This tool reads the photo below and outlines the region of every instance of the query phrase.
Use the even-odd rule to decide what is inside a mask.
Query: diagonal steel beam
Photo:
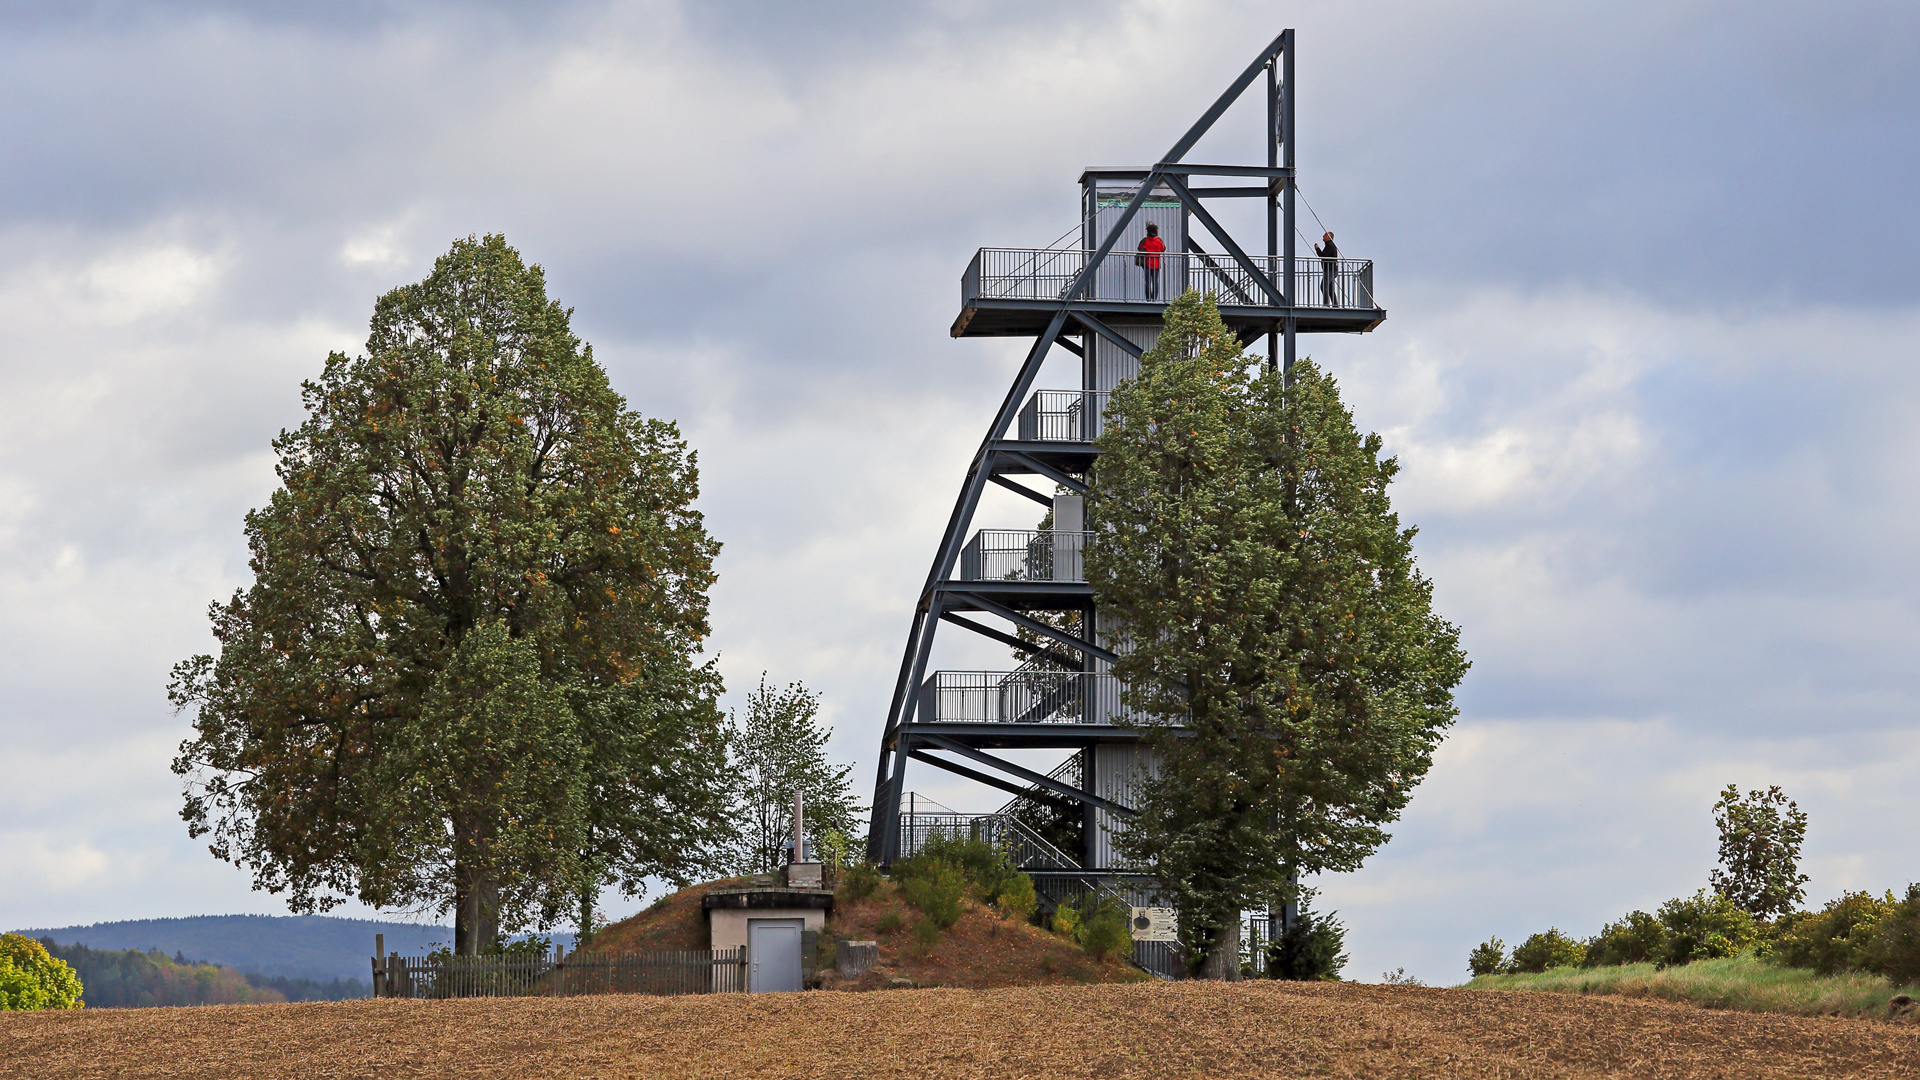
[[[976,622],[952,612],[943,612],[941,618],[945,621],[969,630],[1032,655],[1043,657],[1056,663],[1068,670],[1078,670],[1079,662],[1046,648],[1022,640],[1014,636]]]
[[[1087,493],[1090,487],[1083,481],[1075,478],[1069,474],[1025,453],[1018,451],[1002,450],[998,456],[1006,460],[1023,466],[1042,476],[1081,494]]]
[[[1199,255],[1204,265],[1209,269],[1220,275],[1222,281],[1238,300],[1250,306],[1254,306],[1254,300],[1229,277],[1223,273],[1223,269],[1216,260],[1189,235],[1185,240],[1186,249],[1190,253]]]
[[[1108,326],[1102,321],[1088,312],[1076,310],[1071,313],[1075,320],[1127,353],[1135,359],[1139,359],[1144,353],[1138,346]]]
[[[1267,275],[1257,267],[1227,231],[1221,226],[1181,179],[1169,174],[1165,180],[1177,197],[1189,210],[1222,244],[1239,265],[1267,294],[1272,305],[1277,306],[1281,303],[1279,292]]]
[[[991,482],[1029,498],[1051,509],[1054,501],[1049,497],[1013,481],[998,473],[994,473],[988,477]]]
[[[1084,352],[1082,346],[1078,343],[1063,335],[1057,337],[1054,343],[1055,344],[1075,355],[1084,357]]]
[[[1023,780],[1029,784],[1130,819],[1139,817],[1138,811],[1103,798],[1038,772],[1012,763],[944,735],[919,734],[916,741],[958,754]]]
[[[1254,61],[1168,152],[1161,160],[1162,164],[1178,163],[1260,74],[1269,62],[1281,52],[1288,39],[1288,34],[1283,32]]]
[[[915,760],[926,763],[971,780],[1009,792],[1017,796],[1031,797],[1033,793],[1031,787],[1024,787],[1007,780],[974,770],[920,750],[914,750],[908,755]]]
[[[952,595],[961,596],[987,613],[994,615],[1067,646],[1111,663],[1117,663],[1119,658],[1116,654],[1058,628],[1039,621],[977,593],[954,589]]]

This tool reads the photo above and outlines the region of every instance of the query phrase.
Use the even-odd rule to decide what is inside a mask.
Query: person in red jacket
[[[1158,299],[1161,262],[1161,255],[1166,249],[1165,242],[1158,237],[1158,225],[1150,223],[1146,225],[1146,235],[1137,246],[1136,265],[1143,268],[1145,275],[1145,298],[1150,301]]]

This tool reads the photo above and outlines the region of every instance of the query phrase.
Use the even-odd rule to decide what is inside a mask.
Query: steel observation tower
[[[1080,226],[1063,245],[1043,249],[981,248],[964,272],[953,337],[1030,337],[1034,341],[972,461],[916,607],[881,742],[869,838],[869,858],[882,865],[911,852],[932,832],[975,832],[1003,845],[1034,879],[1045,907],[1087,889],[1116,892],[1141,905],[1151,893],[1151,879],[1117,864],[1111,839],[1134,815],[1130,789],[1148,763],[1137,732],[1115,722],[1125,719],[1112,642],[1084,576],[1085,496],[1098,455],[1094,445],[1110,390],[1137,372],[1139,358],[1157,339],[1167,302],[1190,288],[1215,294],[1223,320],[1250,346],[1264,336],[1271,364],[1292,365],[1298,333],[1367,332],[1383,322],[1368,259],[1325,260],[1296,250],[1295,31],[1288,29],[1266,47],[1156,163],[1146,167],[1086,168],[1080,176]],[[1185,157],[1235,103],[1250,92],[1265,97],[1265,161],[1247,164],[1196,164]],[[994,813],[956,813],[906,792],[908,763],[929,765],[997,790],[1012,799]],[[1011,671],[927,671],[937,631],[943,623],[1003,644],[1026,659]],[[1007,488],[1047,509],[1051,529],[970,529],[986,484]],[[1264,202],[1265,245],[1242,243],[1207,208],[1224,198]],[[1035,389],[1035,381],[1056,346],[1080,360],[1077,389]],[[1071,755],[1048,775],[1004,758],[1003,750],[1067,750]],[[1165,244],[1156,283],[1135,253],[1151,224]]]

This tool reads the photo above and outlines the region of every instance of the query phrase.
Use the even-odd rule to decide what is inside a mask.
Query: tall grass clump
[[[1667,1000],[1723,1009],[1808,1015],[1884,1017],[1892,1013],[1889,1002],[1898,995],[1920,998],[1920,986],[1890,986],[1884,977],[1858,971],[1823,976],[1809,969],[1790,967],[1747,955],[1701,960],[1680,966],[1661,967],[1648,962],[1590,968],[1562,967],[1539,973],[1480,975],[1465,984],[1470,989],[1546,991],[1579,994],[1607,994]]]

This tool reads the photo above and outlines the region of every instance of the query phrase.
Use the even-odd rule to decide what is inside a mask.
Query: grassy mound
[[[1807,969],[1786,967],[1745,956],[1703,960],[1662,969],[1648,963],[1589,968],[1561,967],[1542,973],[1481,975],[1464,984],[1467,989],[1543,991],[1572,994],[1605,994],[1652,998],[1695,1004],[1709,1008],[1806,1016],[1840,1016],[1920,1022],[1920,1008],[1896,1009],[1889,1004],[1898,995],[1920,1000],[1920,986],[1895,987],[1881,977],[1856,971],[1823,977]]]
[[[1117,958],[1101,963],[1071,941],[1023,921],[1009,919],[968,897],[962,900],[958,919],[929,943],[916,939],[914,931],[923,921],[923,914],[905,901],[897,885],[883,880],[869,897],[854,900],[842,892],[827,923],[825,939],[874,940],[879,944],[880,960],[874,969],[854,980],[829,979],[828,988],[850,990],[884,989],[903,985],[969,988],[1135,982],[1151,978]],[[589,948],[593,953],[708,948],[708,931],[700,899],[713,889],[743,882],[737,878],[701,884],[667,895],[645,911],[600,930]],[[822,947],[830,964],[831,944]]]
[[[896,884],[883,881],[871,896],[857,900],[840,898],[827,929],[829,938],[878,941],[881,960],[874,970],[856,980],[829,980],[830,989],[884,989],[904,979],[919,987],[936,986],[981,989],[997,987],[1138,982],[1151,978],[1117,958],[1101,963],[1073,942],[1024,921],[1003,918],[1000,913],[969,898],[963,900],[959,919],[927,946],[915,939],[914,930],[923,916],[903,899]]]

